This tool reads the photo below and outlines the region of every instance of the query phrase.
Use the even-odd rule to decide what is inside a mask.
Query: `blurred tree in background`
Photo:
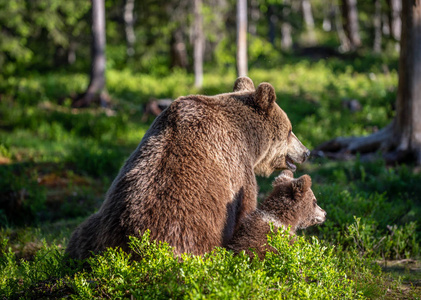
[[[200,1],[188,0],[175,1],[149,0],[104,0],[106,14],[107,68],[118,69],[129,68],[136,72],[163,74],[174,68],[180,68],[193,73],[196,43],[204,47],[195,54],[203,53],[204,70],[236,66],[237,0]],[[280,63],[283,56],[292,51],[296,53],[308,47],[330,49],[326,56],[336,52],[356,51],[372,51],[374,39],[376,52],[387,49],[388,44],[400,40],[400,0],[380,0],[358,3],[354,0],[268,0],[253,0],[247,2],[246,10],[248,23],[247,29],[249,37],[247,41],[248,66]],[[34,70],[43,71],[65,68],[71,71],[88,71],[90,67],[90,50],[92,38],[90,30],[91,18],[90,11],[91,5],[89,1],[30,0],[1,1],[0,2],[0,60],[1,74],[5,76]],[[202,1],[199,15],[195,9]],[[203,22],[203,30],[197,27]],[[198,20],[200,14],[202,21]]]
[[[95,11],[89,2],[65,2],[58,0],[0,0],[0,57],[1,79],[29,73],[61,70],[65,72],[82,72],[91,74],[90,84],[85,94],[75,102],[78,106],[89,106],[93,98],[87,95],[102,95],[97,103],[105,103],[105,63],[107,69],[126,70],[163,76],[174,70],[195,74],[195,87],[200,88],[203,82],[203,72],[222,72],[236,67],[240,75],[245,75],[252,67],[282,67],[283,61],[291,55],[316,59],[334,57],[376,56],[388,55],[401,47],[400,78],[396,120],[394,132],[418,132],[417,127],[398,120],[407,120],[419,101],[417,92],[403,92],[405,85],[418,86],[417,72],[408,67],[416,66],[419,61],[419,40],[412,38],[418,35],[418,18],[411,19],[413,23],[402,22],[401,13],[408,16],[407,7],[398,0],[375,0],[368,2],[353,0],[248,0],[181,0],[177,1],[147,0],[94,0],[105,5],[105,35],[101,38],[95,22]],[[367,147],[344,147],[348,151],[366,151]],[[402,148],[402,143],[411,144],[403,141],[399,146],[389,142],[386,148]],[[415,10],[411,16],[417,16],[418,0],[411,5]],[[105,39],[107,42],[105,62]],[[409,101],[407,106],[403,101]],[[100,46],[99,39],[104,45]]]

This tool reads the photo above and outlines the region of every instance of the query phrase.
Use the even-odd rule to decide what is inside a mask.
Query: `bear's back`
[[[212,249],[211,245],[222,245],[221,229],[227,224],[227,206],[232,210],[231,214],[236,214],[241,201],[245,172],[242,160],[247,160],[245,152],[240,142],[242,138],[237,128],[232,128],[226,114],[219,104],[209,97],[194,99],[184,97],[177,100],[155,120],[137,148],[124,165],[108,192],[106,200],[98,213],[108,217],[103,219],[109,230],[116,231],[109,236],[120,236],[137,235],[147,229],[151,229],[151,238],[166,241],[180,252],[203,253]],[[234,228],[228,228],[227,235],[231,235]],[[108,245],[113,242],[109,240],[103,243]],[[233,200],[234,204],[228,205]]]

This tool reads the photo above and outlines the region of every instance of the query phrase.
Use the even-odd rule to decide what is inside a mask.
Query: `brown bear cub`
[[[267,235],[271,232],[270,223],[272,223],[275,229],[291,227],[290,234],[294,234],[297,229],[304,229],[313,225],[323,223],[326,218],[326,212],[317,205],[317,201],[311,189],[311,180],[308,175],[304,175],[296,179],[293,178],[293,174],[290,170],[285,170],[276,178],[273,184],[274,189],[270,195],[262,202],[258,208],[244,219],[227,247],[237,253],[245,250],[246,254],[252,257],[256,253],[260,259],[264,259],[266,251],[275,251],[267,242]]]

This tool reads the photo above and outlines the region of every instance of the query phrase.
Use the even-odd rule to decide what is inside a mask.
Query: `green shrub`
[[[82,269],[81,263],[64,260],[61,252],[54,246],[47,246],[45,242],[32,261],[17,261],[6,240],[2,240],[0,266],[0,292],[7,297],[22,297],[26,298],[48,296],[53,298],[68,295],[78,299],[109,298],[123,298],[130,297],[146,299],[168,298],[183,299],[278,299],[355,299],[382,295],[381,291],[373,292],[373,285],[387,285],[381,278],[381,271],[359,256],[357,252],[345,252],[339,247],[334,247],[315,238],[298,237],[291,246],[289,234],[285,232],[271,235],[270,244],[278,250],[280,254],[268,253],[265,260],[251,259],[244,254],[236,255],[224,249],[218,249],[204,256],[184,255],[180,259],[173,256],[172,249],[168,245],[150,241],[148,232],[140,239],[132,238],[130,246],[139,260],[133,261],[130,255],[118,249],[109,249],[102,254],[88,259],[84,265],[90,268]]]
[[[45,207],[46,195],[44,187],[40,186],[37,181],[37,176],[35,173],[27,174],[21,169],[15,170],[9,166],[0,166],[0,226],[2,227],[8,225],[23,225],[32,223],[40,220]]]

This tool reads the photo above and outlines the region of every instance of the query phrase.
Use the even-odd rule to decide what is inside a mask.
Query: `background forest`
[[[421,295],[420,245],[421,237],[421,171],[417,161],[403,156],[390,161],[378,151],[329,151],[319,145],[338,137],[363,136],[378,133],[397,116],[400,47],[404,21],[401,1],[313,0],[179,0],[104,0],[83,1],[37,0],[0,0],[0,299],[103,298],[287,299],[350,299],[363,298],[386,299],[419,299]],[[182,262],[174,259],[168,246],[150,242],[147,234],[140,240],[133,239],[131,246],[145,257],[136,263],[116,248],[83,262],[63,261],[65,247],[74,228],[99,208],[107,190],[123,162],[136,147],[166,99],[197,93],[209,95],[228,92],[239,74],[248,76],[257,84],[266,80],[276,88],[278,103],[290,117],[296,136],[313,152],[310,160],[299,166],[296,175],[310,174],[318,204],[329,213],[326,223],[301,233],[296,243],[291,247],[283,234],[273,235],[271,242],[283,255],[270,255],[262,262],[221,249],[203,257],[185,256]],[[258,178],[260,200],[270,191],[272,178]],[[106,13],[101,24],[100,9],[102,4]]]

